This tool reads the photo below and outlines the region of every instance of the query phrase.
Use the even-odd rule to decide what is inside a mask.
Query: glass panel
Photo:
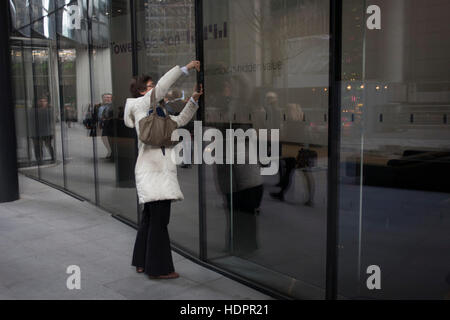
[[[41,19],[43,17],[47,16],[54,11],[54,7],[55,1],[53,0],[32,0],[30,1],[21,1],[23,2],[27,2],[31,4],[31,18],[34,23],[35,26],[39,26],[42,25],[35,20],[37,20]]]
[[[103,46],[109,47],[110,35],[110,19],[112,10],[112,6],[111,1],[115,7],[116,1],[106,0],[96,0],[88,2],[91,7],[89,11],[91,22],[92,20],[92,36],[94,47]],[[120,13],[125,15],[130,11],[126,10],[127,11]],[[124,25],[121,26],[124,27]]]
[[[276,175],[261,175],[263,163],[239,165],[220,164],[206,167],[208,256],[213,263],[295,298],[324,298],[325,277],[327,162],[329,54],[329,0],[308,1],[235,0],[221,1],[204,1],[205,92],[206,126],[216,128],[225,136],[225,129],[256,129],[261,143],[266,141],[260,129],[279,130],[279,154],[274,147],[268,155],[275,162],[279,161],[280,169]],[[223,145],[236,143],[226,138]],[[250,156],[248,143],[245,156]]]
[[[55,34],[48,34],[44,39],[32,38],[33,50],[33,61],[35,100],[36,107],[35,114],[35,118],[37,122],[36,127],[37,134],[32,140],[35,157],[39,160],[40,170],[40,178],[47,181],[63,187],[64,183],[62,146],[61,141],[61,119],[57,84],[58,64],[56,45],[56,41],[49,40],[57,38]],[[48,24],[48,30],[55,30],[54,26],[55,22],[54,16],[46,17]],[[35,23],[32,26],[33,30],[41,25]]]
[[[367,30],[366,25],[366,8],[361,1],[344,0],[343,29],[343,41],[341,186],[339,277],[339,292],[342,296],[355,298],[406,299],[443,299],[449,291],[448,287],[450,256],[450,220],[448,216],[450,209],[450,129],[448,119],[450,112],[450,46],[448,41],[450,28],[447,19],[450,2],[435,0],[425,2],[417,0],[377,1],[382,13],[381,30]],[[381,290],[370,290],[367,286],[368,268],[374,265],[380,268]]]
[[[15,29],[19,29],[25,26],[29,25],[30,21],[29,1],[19,0],[10,0],[10,10],[11,14],[12,26]],[[21,31],[30,36],[30,27],[26,27]]]
[[[183,66],[195,58],[195,43],[193,38],[195,27],[194,0],[178,0],[161,2],[156,0],[138,0],[137,5],[137,37],[139,74],[149,74],[155,82],[175,65]],[[198,231],[198,165],[178,166],[178,178],[185,200],[172,203],[170,229],[172,241],[184,249],[198,255],[199,242]],[[190,76],[180,78],[171,89],[167,97],[167,104],[174,114],[180,112],[192,93],[196,79],[195,73],[191,72]],[[193,121],[184,128],[193,133]]]
[[[59,74],[59,85],[60,103],[62,110],[62,122],[64,157],[67,189],[90,200],[95,202],[95,182],[93,148],[93,139],[83,124],[84,115],[92,108],[91,103],[90,72],[90,63],[88,47],[85,41],[88,37],[87,32],[87,10],[86,3],[84,0],[79,23],[71,23],[68,18],[67,7],[58,11],[57,17]]]
[[[52,37],[54,40],[55,33],[54,29],[56,25],[51,21],[52,17],[48,14],[54,11],[54,1],[50,0],[35,0],[31,2],[31,11],[32,27],[35,32],[41,35],[46,38]]]
[[[19,171],[38,178],[38,167],[37,160],[34,155],[32,137],[35,136],[35,124],[34,93],[33,79],[32,50],[29,41],[25,42],[20,40],[12,40],[11,45],[12,84],[13,88],[13,96],[15,107],[16,135],[17,143],[17,154]]]
[[[80,0],[76,1],[64,0],[67,4],[61,9],[57,11],[57,30],[59,34],[66,38],[71,39],[75,41],[80,44],[88,45],[88,26],[86,17],[87,17],[86,0]]]
[[[94,109],[85,115],[86,119],[95,119],[96,137],[96,150],[98,169],[98,182],[99,204],[117,214],[137,224],[137,205],[134,178],[135,154],[136,156],[134,130],[126,127],[123,120],[123,113],[126,100],[129,96],[128,86],[132,75],[132,62],[131,52],[119,54],[112,51],[117,43],[130,43],[131,39],[129,2],[93,1],[92,28],[93,49],[91,63],[91,68],[93,83],[93,96],[95,104]],[[109,46],[110,41],[114,46]]]

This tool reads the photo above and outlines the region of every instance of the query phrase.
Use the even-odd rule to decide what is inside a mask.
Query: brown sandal
[[[171,273],[166,275],[154,276],[149,276],[150,279],[175,279],[179,277],[179,274],[175,272],[173,272]]]
[[[136,272],[139,273],[143,273],[144,272],[144,268],[138,267],[136,267]]]

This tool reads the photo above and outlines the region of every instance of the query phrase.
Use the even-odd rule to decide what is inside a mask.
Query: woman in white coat
[[[134,248],[132,263],[138,273],[145,272],[150,278],[165,279],[172,279],[180,276],[175,272],[172,258],[169,235],[167,227],[169,222],[171,201],[182,200],[183,196],[178,183],[176,166],[171,157],[172,148],[163,148],[146,145],[139,140],[138,145],[139,152],[135,168],[135,177],[139,203],[144,205],[144,209],[141,222],[138,231]],[[151,91],[155,90],[157,101],[163,100],[171,86],[184,74],[188,74],[191,69],[200,70],[200,62],[193,61],[183,67],[176,66],[166,73],[154,87],[151,77],[145,76],[133,79],[130,90],[134,98],[127,99],[124,114],[125,125],[131,128],[135,128],[139,138],[139,121],[149,114]],[[191,98],[182,111],[178,116],[169,115],[181,128],[191,120],[198,108],[197,102],[203,92],[194,92]]]

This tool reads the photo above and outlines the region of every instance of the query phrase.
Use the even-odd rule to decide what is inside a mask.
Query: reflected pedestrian
[[[53,127],[53,120],[54,120],[52,108],[48,100],[48,96],[42,96],[38,101],[36,110],[32,109],[29,115],[29,122],[31,125],[30,132],[33,143],[36,161],[41,162],[43,159],[43,146],[44,144],[50,156],[50,160],[54,162],[55,158],[53,143],[54,132]]]
[[[105,159],[109,160],[113,160],[112,145],[112,138],[114,134],[113,112],[112,99],[112,94],[108,93],[102,94],[102,103],[98,109],[97,119],[99,123],[98,125],[100,129],[101,133],[101,137],[103,144],[107,150],[107,154]]]

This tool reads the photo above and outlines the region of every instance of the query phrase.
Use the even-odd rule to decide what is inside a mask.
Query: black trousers
[[[227,229],[233,232],[233,237],[229,238],[227,234],[226,243],[228,244],[228,248],[231,249],[231,244],[233,244],[233,254],[240,256],[253,252],[258,249],[258,237],[256,209],[260,208],[264,190],[263,185],[257,186],[232,193],[232,200],[230,194],[226,194],[228,210],[233,202],[233,220],[230,215],[227,215]]]
[[[141,223],[139,227],[135,243],[132,261],[132,265],[144,269],[144,273],[151,276],[155,276],[166,275],[174,272],[174,268],[171,251],[170,241],[167,227],[169,223],[170,217],[171,200],[164,200],[145,203]]]
[[[52,136],[42,136],[44,137],[36,138],[32,138],[33,142],[36,160],[39,161],[43,160],[43,145],[44,143],[47,149],[50,154],[52,162],[54,160],[55,160],[54,150],[52,144]]]
[[[285,168],[282,170],[280,170],[280,175],[281,173],[279,185],[281,188],[280,193],[283,194],[287,191],[291,184],[292,176],[296,167],[296,158],[286,158],[282,160],[284,160],[285,164]],[[307,202],[312,202],[314,198],[315,183],[314,178],[312,174],[309,170],[309,168],[300,168],[305,176],[307,184],[309,198]]]

